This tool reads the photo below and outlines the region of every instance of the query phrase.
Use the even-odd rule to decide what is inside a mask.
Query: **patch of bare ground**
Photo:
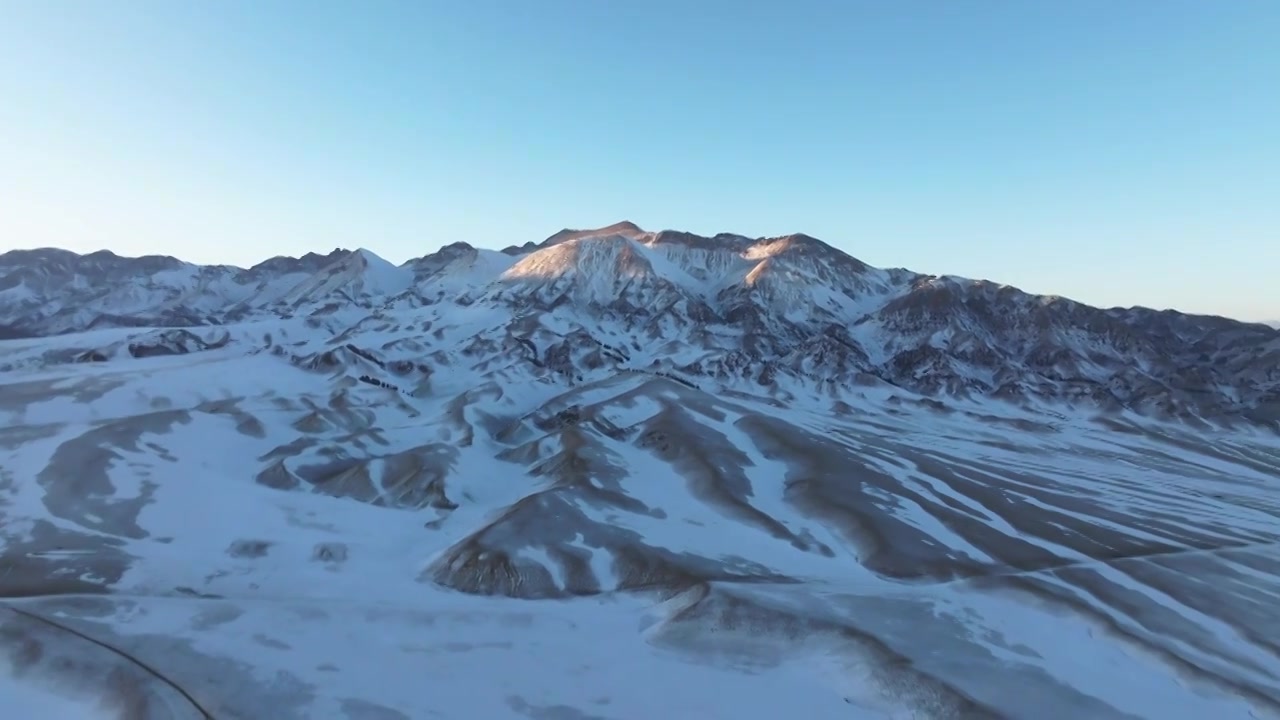
[[[1231,696],[1245,699],[1255,707],[1262,717],[1280,715],[1280,696],[1275,688],[1245,681],[1221,668],[1211,668],[1202,658],[1188,658],[1181,637],[1154,632],[1147,626],[1105,602],[1100,607],[1094,602],[1107,593],[1096,585],[1082,592],[1065,581],[1055,581],[1029,574],[984,578],[979,585],[986,592],[1007,594],[1021,602],[1055,611],[1070,613],[1087,621],[1097,633],[1118,642],[1132,652],[1159,660],[1177,674],[1181,681],[1193,687],[1203,686]]]
[[[483,528],[450,548],[423,573],[422,579],[473,594],[496,595],[525,598],[550,598],[656,588],[681,588],[705,581],[784,583],[795,581],[743,558],[726,557],[714,560],[687,552],[676,552],[648,544],[637,532],[593,520],[583,513],[578,502],[592,502],[591,496],[574,487],[559,487],[535,493],[512,505]],[[606,553],[612,576],[612,585],[607,587],[592,569],[591,554]],[[530,556],[527,551],[542,551],[556,564],[552,568]]]
[[[907,496],[953,531],[974,536],[974,545],[985,552],[1002,548],[1010,560],[1025,563],[1051,563],[1059,558],[1036,544],[1008,537],[968,513],[935,501],[895,480],[845,446],[776,419],[753,415],[739,419],[738,424],[767,458],[785,463],[788,469],[783,482],[785,499],[803,513],[827,526],[831,531],[848,542],[864,566],[887,577],[898,579],[938,580],[980,573],[984,564],[935,541],[924,531],[897,517],[884,497]]]
[[[293,473],[281,466],[273,466],[259,476],[258,482],[276,487],[291,487],[291,478],[296,477],[306,481],[317,491],[337,497],[347,497],[375,505],[396,508],[419,509],[427,507],[448,510],[458,507],[446,494],[446,480],[457,457],[457,449],[439,442],[385,455],[350,459],[336,459],[328,463],[301,466]]]
[[[724,436],[702,423],[692,420],[683,410],[668,403],[663,403],[663,409],[644,424],[636,445],[650,451],[687,480],[693,496],[730,517],[760,530],[801,550],[818,552],[830,556],[833,551],[819,543],[813,545],[792,533],[783,523],[753,506],[750,501],[754,492],[745,470],[753,465],[749,457]]]
[[[151,501],[155,485],[147,480],[140,481],[141,491],[136,497],[119,497],[108,473],[111,463],[120,457],[116,450],[140,452],[139,443],[143,434],[166,434],[176,424],[190,423],[191,415],[185,411],[159,411],[106,422],[60,444],[46,466],[35,476],[44,491],[43,502],[51,514],[95,531],[136,539],[146,537],[147,533],[138,525],[137,518],[143,507]]]
[[[863,687],[875,702],[905,709],[913,716],[939,720],[1002,719],[1002,714],[915,666],[909,657],[899,654],[869,631],[854,626],[769,605],[751,597],[705,582],[692,587],[667,602],[670,614],[651,635],[653,641],[697,654],[720,654],[738,649],[747,658],[757,659],[772,652],[779,662],[798,651],[800,643],[823,645],[825,655],[838,657],[848,672],[859,676],[849,684]]]
[[[24,534],[5,534],[4,519],[0,516],[0,599],[69,594],[85,594],[106,593],[109,586],[118,581],[134,559],[124,548],[124,543],[119,539],[97,534],[78,533],[61,528],[46,520],[35,520]]]

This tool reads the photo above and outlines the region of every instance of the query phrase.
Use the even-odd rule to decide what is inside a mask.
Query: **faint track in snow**
[[[30,620],[69,634],[103,649],[124,660],[177,693],[181,697],[205,720],[214,720],[214,716],[203,707],[200,703],[175,681],[156,670],[155,668],[131,654],[73,628],[42,615],[17,607],[12,603],[2,602],[0,606],[4,607],[16,614]]]

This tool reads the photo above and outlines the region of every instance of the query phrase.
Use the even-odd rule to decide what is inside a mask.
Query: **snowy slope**
[[[598,231],[568,231],[500,254],[458,243],[397,268],[364,251],[263,263],[244,284],[290,283],[272,302],[233,301],[202,325],[119,327],[0,341],[0,695],[46,717],[443,718],[849,718],[1280,718],[1280,503],[1280,440],[1274,420],[1280,333],[1220,319],[1133,310],[1099,310],[987,283],[870,268],[805,235],[770,239],[649,232],[622,224]],[[16,272],[28,279],[55,272],[28,261]],[[35,330],[39,317],[14,314],[5,322]],[[94,269],[62,257],[78,278]]]
[[[362,303],[372,301],[384,301],[408,289],[414,282],[413,272],[409,269],[396,266],[365,249],[359,249],[336,260],[285,293],[280,302],[296,308],[308,304],[317,304],[336,299],[347,303]]]

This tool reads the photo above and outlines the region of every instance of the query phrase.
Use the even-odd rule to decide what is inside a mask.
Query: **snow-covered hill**
[[[0,599],[0,692],[34,705],[44,693],[107,717],[814,718],[1227,718],[1280,717],[1280,502],[1280,332],[1259,325],[1140,309],[1103,310],[983,282],[872,268],[807,235],[767,238],[646,231],[621,223],[491,252],[458,242],[396,268],[365,250],[270,260],[249,270],[46,250],[0,255],[0,319],[13,339],[0,341]]]

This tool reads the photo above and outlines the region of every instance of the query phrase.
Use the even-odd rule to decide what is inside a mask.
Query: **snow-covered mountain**
[[[456,243],[397,268],[366,250],[270,260],[248,270],[195,266],[162,256],[126,259],[104,252],[83,256],[57,250],[17,251],[0,256],[0,325],[8,336],[46,335],[107,327],[216,325],[305,314],[321,325],[328,314],[360,308],[361,318],[385,318],[386,332],[404,335],[425,323],[482,321],[469,341],[473,352],[492,352],[496,363],[513,356],[576,379],[585,370],[670,372],[694,383],[744,381],[755,391],[786,400],[795,385],[839,394],[851,386],[882,385],[933,396],[994,397],[1017,403],[1060,402],[1107,411],[1120,408],[1187,420],[1273,424],[1280,421],[1280,333],[1263,325],[1135,308],[1102,310],[1061,298],[1036,296],[993,283],[872,268],[808,235],[753,239],[732,235],[705,237],[670,231],[648,233],[627,222],[598,230],[564,230],[541,243],[495,252]],[[397,330],[397,309],[428,307]]]
[[[622,222],[492,251],[457,242],[397,267],[364,250],[269,260],[248,270],[43,249],[0,254],[0,403],[0,599],[0,693],[57,693],[66,703],[107,702],[128,717],[881,717],[1280,717],[1280,503],[1280,332],[1262,325],[1142,309],[1100,309],[981,281],[871,267],[806,234],[769,238],[646,231]]]
[[[309,254],[301,258],[276,257],[247,270],[226,266],[199,266],[161,255],[125,259],[105,250],[84,256],[60,249],[16,250],[0,256],[0,337],[29,337],[109,327],[152,326],[174,327],[215,324],[230,321],[265,307],[277,308],[284,295],[340,263],[350,254],[340,249],[326,256]]]

